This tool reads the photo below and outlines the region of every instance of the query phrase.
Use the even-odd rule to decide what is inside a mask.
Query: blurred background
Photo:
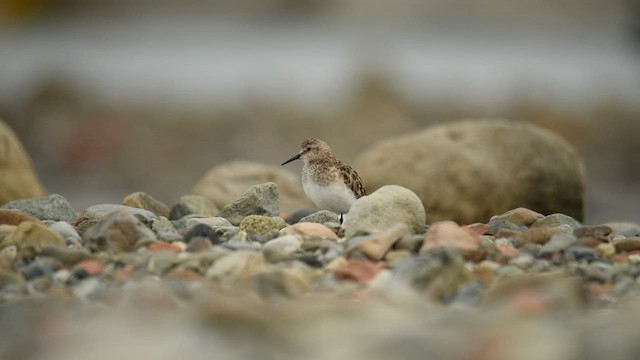
[[[294,155],[303,139],[310,136],[324,138],[346,163],[374,141],[434,124],[465,118],[498,117],[535,123],[565,136],[584,159],[587,171],[587,224],[619,220],[640,222],[640,4],[631,0],[426,1],[422,0],[239,0],[235,1],[169,0],[0,0],[0,117],[18,132],[48,192],[64,194],[78,210],[97,203],[116,203],[131,192],[142,190],[171,205],[210,168],[230,159],[247,159],[277,165]]]

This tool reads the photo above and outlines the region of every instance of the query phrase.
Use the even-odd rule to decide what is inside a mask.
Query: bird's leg
[[[342,214],[341,212],[339,221],[342,226],[343,220],[343,212]]]

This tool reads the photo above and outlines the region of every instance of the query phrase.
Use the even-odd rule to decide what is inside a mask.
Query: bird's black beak
[[[298,154],[294,156],[288,160],[281,164],[282,165],[284,165],[290,162],[300,159],[301,155],[302,154]]]

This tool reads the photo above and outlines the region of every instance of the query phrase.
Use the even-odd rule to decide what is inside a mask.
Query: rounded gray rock
[[[16,209],[41,220],[64,221],[71,223],[76,217],[75,211],[69,202],[62,196],[58,194],[54,194],[41,198],[18,200],[10,202],[2,206],[1,209]]]
[[[351,237],[360,233],[373,233],[382,232],[386,230],[397,223],[407,224],[413,233],[418,233],[422,232],[425,226],[425,210],[421,201],[415,193],[410,190],[398,185],[388,185],[380,188],[370,195],[359,198],[352,206],[344,221],[345,233],[345,237]]]

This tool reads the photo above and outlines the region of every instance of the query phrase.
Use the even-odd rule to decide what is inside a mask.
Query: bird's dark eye
[[[310,151],[311,149],[311,147],[307,147],[307,149],[305,150]]]

